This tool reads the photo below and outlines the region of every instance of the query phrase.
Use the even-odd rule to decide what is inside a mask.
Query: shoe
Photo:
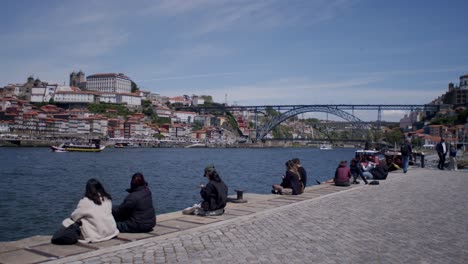
[[[321,182],[317,180],[316,179],[316,182],[319,186],[321,183]]]

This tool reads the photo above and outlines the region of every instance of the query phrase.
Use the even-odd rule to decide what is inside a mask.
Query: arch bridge
[[[256,140],[261,140],[275,127],[286,120],[292,117],[303,113],[312,112],[320,112],[334,115],[346,120],[352,124],[355,128],[366,129],[370,129],[371,126],[354,115],[354,110],[360,110],[377,111],[377,127],[380,128],[381,116],[381,112],[385,110],[397,110],[416,111],[435,112],[439,110],[439,105],[419,105],[413,104],[409,105],[397,104],[392,105],[374,104],[361,105],[343,104],[330,105],[324,104],[319,104],[315,105],[273,105],[251,106],[233,106],[219,105],[203,106],[179,107],[176,109],[184,110],[188,110],[205,113],[215,111],[250,111],[255,113],[256,124],[258,124],[258,113],[268,117],[267,111],[274,110],[281,114],[273,116],[269,119],[261,126],[257,127],[256,132]],[[346,111],[352,111],[351,114]]]

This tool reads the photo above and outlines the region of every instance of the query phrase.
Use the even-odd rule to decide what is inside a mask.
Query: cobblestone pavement
[[[391,179],[374,186],[364,186],[350,190],[265,211],[259,213],[208,225],[167,236],[155,237],[92,253],[74,256],[54,261],[62,263],[468,263],[468,173],[461,171],[457,172],[417,169],[405,174],[400,173],[390,174]]]

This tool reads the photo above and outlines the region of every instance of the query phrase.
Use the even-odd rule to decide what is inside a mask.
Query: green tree
[[[397,128],[395,129],[393,129],[387,132],[385,136],[387,142],[393,145],[396,143],[398,145],[400,145],[403,141],[403,134],[401,130],[402,129]]]
[[[265,110],[267,115],[270,116],[279,116],[281,113],[275,110],[270,106],[267,106]]]
[[[133,93],[139,90],[139,88],[135,82],[131,81],[131,92]]]
[[[199,97],[203,99],[205,104],[208,103],[213,103],[213,100],[211,95],[202,95]]]

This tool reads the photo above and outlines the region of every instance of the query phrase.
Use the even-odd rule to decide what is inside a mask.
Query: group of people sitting
[[[132,177],[129,190],[127,188],[128,195],[120,205],[113,206],[111,195],[106,191],[101,182],[94,178],[87,180],[84,197],[79,202],[76,208],[71,215],[62,222],[62,227],[52,236],[52,243],[57,244],[73,244],[79,241],[83,243],[99,242],[111,239],[121,233],[128,233],[147,232],[151,231],[156,224],[155,211],[152,200],[152,194],[142,173],[135,173]]]
[[[295,159],[289,160],[285,163],[286,169],[286,173],[282,177],[282,181],[280,184],[276,184],[272,185],[272,193],[276,194],[291,195],[297,195],[302,194],[307,183],[307,175],[306,171],[302,166],[298,158],[293,158]]]
[[[347,161],[345,160],[341,161],[338,166],[336,170],[334,179],[329,182],[333,182],[337,186],[344,186],[342,187],[350,186],[350,184],[360,184],[356,179],[361,178],[366,185],[369,179],[374,180],[382,180],[386,179],[388,174],[388,170],[384,163],[376,163],[367,158],[366,164],[359,159],[357,158],[351,160],[349,169],[347,166]]]
[[[87,181],[84,196],[79,202],[76,208],[71,215],[62,222],[62,226],[53,236],[51,242],[59,245],[73,244],[79,242],[86,243],[106,241],[115,237],[120,233],[142,233],[152,231],[156,223],[156,219],[155,210],[153,204],[152,194],[142,173],[135,173],[132,177],[128,195],[120,205],[113,206],[111,196],[97,179],[92,178]],[[216,171],[214,166],[211,165],[205,168],[204,175],[209,181],[206,185],[202,184],[200,192],[202,200],[199,204],[192,209],[188,213],[194,214],[202,216],[209,215],[218,215],[223,214],[227,201],[228,189]],[[183,213],[187,213],[185,209]]]

